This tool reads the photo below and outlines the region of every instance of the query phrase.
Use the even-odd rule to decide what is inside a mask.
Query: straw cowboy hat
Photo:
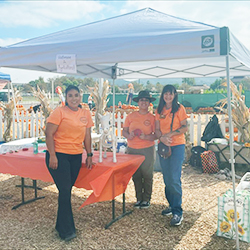
[[[156,98],[152,97],[149,92],[150,91],[144,90],[143,90],[139,92],[138,96],[133,98],[133,101],[137,102],[140,101],[138,100],[142,98],[146,98],[151,102],[152,102],[156,100]]]

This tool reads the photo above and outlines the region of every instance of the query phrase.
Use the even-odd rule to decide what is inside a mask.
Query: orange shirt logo
[[[87,118],[85,117],[81,117],[80,120],[84,125],[87,125]]]
[[[151,124],[149,120],[145,120],[144,123],[145,126],[150,126]]]

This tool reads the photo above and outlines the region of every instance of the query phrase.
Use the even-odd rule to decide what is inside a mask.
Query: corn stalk
[[[230,86],[232,93],[231,103],[232,109],[232,119],[234,124],[240,132],[241,136],[239,141],[244,143],[246,142],[250,142],[250,113],[241,95],[242,88],[240,85],[239,90],[238,90],[236,85],[230,80]],[[221,100],[216,103],[218,106],[216,107],[228,115],[228,107],[224,108],[227,103],[227,98]],[[225,80],[221,85],[226,86],[227,84]]]
[[[98,116],[98,113],[102,115],[105,113],[105,109],[109,100],[107,98],[109,91],[109,83],[106,79],[106,81],[104,81],[101,94],[98,93],[100,93],[99,88],[99,83],[97,82],[96,81],[94,89],[88,86],[88,88],[90,91],[93,97],[93,102],[94,100],[96,110],[95,117],[95,127],[96,133],[100,133],[99,129],[100,119]]]
[[[50,106],[49,101],[44,90],[41,90],[39,86],[37,84],[37,91],[36,89],[32,87],[32,91],[35,97],[39,99],[41,105],[41,109],[43,114],[45,118],[45,126],[46,128],[46,122],[47,116],[48,118],[51,112],[52,112],[52,108]],[[45,132],[44,129],[44,128],[42,128],[43,132]]]
[[[10,101],[7,103],[0,102],[0,107],[3,108],[4,117],[4,121],[6,121],[6,129],[4,133],[3,138],[5,142],[11,141],[11,136],[10,134],[11,130],[11,126],[13,119],[13,110],[15,109],[14,100],[13,98],[15,98],[15,103],[17,104],[20,100],[21,102],[22,98],[19,91],[15,89],[14,90],[14,94]]]

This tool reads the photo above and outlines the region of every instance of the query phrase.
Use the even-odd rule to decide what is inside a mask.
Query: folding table
[[[107,228],[113,223],[124,216],[132,212],[126,212],[125,207],[125,191],[130,179],[140,165],[144,161],[145,157],[140,155],[117,154],[117,163],[113,163],[112,158],[112,153],[108,151],[107,158],[101,163],[98,162],[98,158],[99,152],[94,152],[93,160],[94,164],[91,170],[87,169],[85,165],[86,153],[83,154],[82,168],[81,168],[77,179],[74,185],[78,188],[83,188],[89,190],[94,190],[91,194],[80,207],[81,208],[89,204],[102,201],[112,200],[112,218],[111,222],[107,224],[105,228]],[[22,178],[30,178],[34,180],[41,180],[47,182],[54,182],[45,164],[45,154],[43,153],[33,154],[33,150],[31,148],[26,151],[21,150],[17,152],[0,155],[0,172],[6,174],[18,175]],[[115,218],[115,197],[123,193],[123,213],[119,216]],[[33,187],[35,191],[35,198],[24,202],[24,182],[22,185],[22,203],[18,204],[17,207],[32,201],[43,198],[44,197],[37,197],[37,185],[33,181]]]

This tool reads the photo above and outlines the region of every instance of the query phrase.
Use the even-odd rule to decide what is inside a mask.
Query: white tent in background
[[[0,72],[0,90],[4,88],[5,87],[7,83],[11,82],[11,78],[9,74],[7,74]]]
[[[233,187],[235,191],[233,140],[233,130],[231,114],[231,92],[229,84],[230,75],[235,76],[250,75],[250,53],[236,38],[227,27],[220,28],[198,22],[182,19],[159,12],[152,9],[148,8],[115,17],[47,35],[32,39],[0,49],[0,66],[6,67],[55,72],[74,72],[81,75],[112,79],[145,78],[167,78],[214,77],[228,77],[228,97],[231,165],[233,174]],[[64,63],[59,64],[59,59],[65,59]],[[237,247],[238,248],[238,235],[236,231]]]

